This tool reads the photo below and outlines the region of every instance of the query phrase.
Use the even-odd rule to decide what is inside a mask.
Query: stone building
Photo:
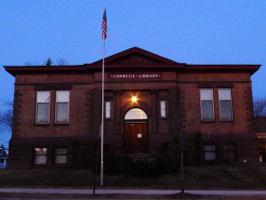
[[[134,47],[105,58],[105,110],[104,115],[105,121],[104,146],[105,150],[112,150],[115,154],[146,155],[151,156],[156,153],[169,151],[171,142],[181,129],[185,133],[197,131],[202,133],[203,139],[201,147],[202,163],[247,162],[259,162],[259,155],[256,134],[254,128],[251,75],[259,69],[261,65],[203,65],[179,63],[139,48]],[[62,66],[5,66],[5,70],[15,77],[14,112],[13,134],[10,143],[10,149],[9,164],[10,168],[63,167],[86,166],[88,158],[99,137],[99,132],[101,120],[101,81],[102,59],[90,64]]]

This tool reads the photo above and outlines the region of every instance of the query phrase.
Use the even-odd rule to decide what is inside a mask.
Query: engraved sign
[[[162,79],[163,77],[163,76],[162,72],[156,73],[158,72],[145,72],[147,73],[142,72],[140,73],[108,73],[108,77],[110,80],[114,80],[114,79],[118,80],[129,79],[133,80],[136,79]]]

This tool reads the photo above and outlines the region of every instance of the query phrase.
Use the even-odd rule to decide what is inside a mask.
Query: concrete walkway
[[[13,193],[40,194],[84,194],[89,195],[93,193],[93,189],[49,189],[19,188],[0,188],[0,193]],[[178,193],[181,191],[179,190],[154,190],[132,189],[131,190],[125,189],[96,189],[96,194],[122,194],[149,195],[164,195]],[[189,193],[201,195],[266,195],[266,189],[265,191],[255,190],[185,190],[186,193]]]

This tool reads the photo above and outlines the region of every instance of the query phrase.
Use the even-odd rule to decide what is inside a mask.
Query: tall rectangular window
[[[106,101],[105,104],[105,118],[110,119],[111,117],[111,102],[110,101]]]
[[[166,118],[166,101],[165,100],[161,100],[160,103],[160,117],[162,118]]]
[[[55,122],[58,123],[69,123],[69,106],[70,92],[68,91],[56,91],[56,118]]]
[[[34,163],[37,165],[47,164],[47,148],[35,148],[34,150],[34,154],[35,158]]]
[[[214,110],[213,93],[213,89],[201,89],[200,91],[201,109],[201,119],[204,120],[214,120]]]
[[[220,119],[223,120],[231,120],[233,119],[232,108],[232,102],[231,93],[231,89],[218,89],[219,100],[220,112]]]
[[[38,124],[48,124],[49,122],[49,116],[50,98],[50,91],[37,91],[36,106],[36,111],[35,122]]]

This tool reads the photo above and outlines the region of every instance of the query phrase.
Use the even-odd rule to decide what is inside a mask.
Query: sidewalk
[[[94,192],[93,191],[92,189],[38,189],[30,188],[32,189],[26,188],[28,189],[22,188],[0,188],[0,193],[13,193],[20,194],[18,193],[35,194],[81,194],[90,195]],[[179,193],[181,191],[179,190],[152,190],[134,189],[130,190],[124,189],[96,189],[96,194],[126,194],[147,195],[163,195]],[[185,190],[186,193],[190,193],[200,195],[266,195],[266,190],[262,191],[256,190]]]

